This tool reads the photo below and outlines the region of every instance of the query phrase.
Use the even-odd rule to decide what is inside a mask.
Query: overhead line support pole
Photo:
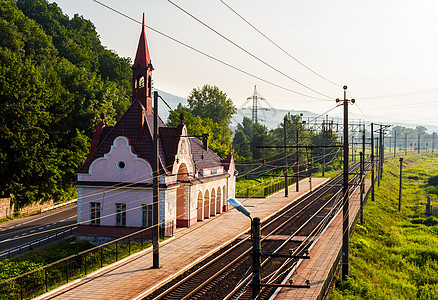
[[[260,267],[261,265],[261,250],[260,227],[260,218],[256,217],[252,219],[253,247],[253,258],[252,256],[253,262],[253,271],[252,294],[252,299],[257,299],[260,293],[261,273]]]
[[[152,229],[153,236],[152,240],[153,246],[153,268],[159,268],[159,181],[158,175],[159,177],[158,142],[158,92],[154,90],[154,117],[153,121],[154,125],[154,130],[153,169],[153,231]]]
[[[345,279],[349,274],[349,196],[348,192],[349,180],[349,163],[348,126],[348,103],[350,100],[353,104],[355,101],[354,99],[348,100],[346,98],[346,94],[347,86],[344,86],[344,96],[343,103],[344,107],[343,111],[344,115],[344,142],[343,153],[344,157],[343,162],[343,232],[342,255],[342,278]],[[336,102],[340,102],[342,100],[336,99]]]
[[[363,174],[364,168],[363,170],[364,157],[364,153],[362,152],[360,152],[360,176],[361,180],[360,187],[360,223],[363,224],[363,196],[364,188],[363,183],[364,181]]]
[[[361,162],[362,166],[361,183],[362,190],[362,194],[364,194],[365,190],[365,172],[364,174],[365,166],[365,159],[366,155],[365,148],[365,124],[363,125],[362,136],[362,148],[363,158]]]
[[[375,199],[374,186],[375,188],[375,174],[374,155],[374,127],[372,122],[371,125],[371,162],[372,168],[371,173],[371,200],[374,201]]]
[[[401,209],[401,205],[402,189],[402,170],[403,162],[403,158],[401,158],[399,159],[400,163],[400,175],[399,192],[399,201],[398,210],[400,213]]]
[[[296,192],[299,192],[299,170],[300,172],[299,165],[299,124],[301,123],[297,121],[296,126],[296,148],[296,170],[297,174],[296,179]],[[300,121],[301,121],[301,115],[300,117]]]
[[[384,178],[383,177],[383,173],[384,155],[384,139],[383,126],[381,123],[380,128],[380,163],[380,179]]]
[[[285,158],[284,177],[285,193],[285,197],[288,197],[288,171],[287,152],[287,118],[285,115],[284,120],[284,142]]]

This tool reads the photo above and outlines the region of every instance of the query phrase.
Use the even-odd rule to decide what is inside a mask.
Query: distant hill
[[[319,115],[308,111],[300,111],[271,108],[269,111],[263,111],[259,112],[259,121],[270,129],[276,128],[283,120],[284,115],[289,112],[293,114],[303,114],[303,120],[307,120],[309,118],[314,118]],[[176,96],[161,90],[156,89],[160,95],[172,109],[176,108],[179,103],[183,105],[187,105],[187,99],[182,97]],[[238,109],[237,113],[232,117],[231,129],[235,129],[238,123],[242,123],[243,117],[251,118],[251,110]],[[162,119],[166,121],[169,114],[169,109],[164,102],[160,98],[159,105],[159,114]]]
[[[267,111],[259,111],[258,116],[259,122],[264,125],[269,129],[275,129],[283,120],[284,115],[289,112],[296,115],[303,114],[303,120],[308,121],[320,116],[319,114],[308,111],[287,110],[274,108],[271,108]],[[161,95],[173,110],[180,103],[187,106],[187,99],[182,97],[176,96],[166,92],[157,89]],[[414,128],[421,124],[412,124],[394,121],[382,120],[382,117],[368,116],[365,122],[368,126],[372,122],[390,124],[396,126],[401,126],[409,128]],[[238,109],[237,113],[232,118],[231,130],[234,130],[237,126],[237,124],[241,123],[244,117],[252,118],[252,111],[247,109]],[[159,108],[160,117],[166,122],[169,113],[169,109],[160,99]],[[333,119],[337,122],[342,122],[342,111],[329,114],[329,119]],[[350,120],[359,121],[363,121],[365,117],[362,115],[350,113]],[[438,132],[438,126],[430,125],[423,125],[428,129],[428,133]]]

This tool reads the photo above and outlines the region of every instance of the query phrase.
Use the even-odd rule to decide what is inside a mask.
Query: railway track
[[[202,262],[176,278],[159,289],[148,295],[143,299],[251,299],[251,291],[250,284],[252,277],[252,258],[250,254],[252,250],[252,244],[249,233],[229,244]],[[342,203],[342,173],[310,194],[296,201],[264,222],[261,227],[262,239],[262,253],[289,253],[293,255],[306,255],[320,233],[339,210]],[[283,280],[286,272],[298,264],[298,259],[262,257],[262,282],[269,283],[278,283]],[[357,187],[361,177],[356,174],[350,180],[350,194]],[[260,295],[260,299],[267,299],[273,292],[274,288],[263,288]],[[352,175],[359,167],[359,163],[353,163],[348,171]]]

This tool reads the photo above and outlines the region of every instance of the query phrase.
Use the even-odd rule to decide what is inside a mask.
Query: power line
[[[146,28],[173,41],[196,52],[213,60],[229,67],[235,70],[254,78],[271,85],[290,92],[304,97],[325,101],[333,101],[324,98],[320,98],[295,91],[285,87],[262,78],[249,72],[234,66],[213,56],[208,54],[174,38],[152,27],[145,25]],[[117,13],[126,18],[136,23],[140,24],[142,23],[129,16],[107,5],[96,0],[91,0],[102,6]]]
[[[314,89],[298,81],[279,70],[266,62],[250,52],[244,48],[217,31],[210,26],[193,15],[186,10],[176,4],[172,1],[171,0],[167,0],[167,1],[186,14],[221,37],[241,50],[255,59],[262,63],[266,66],[277,72],[282,75],[296,83],[322,96],[329,98],[333,98]]]
[[[426,106],[436,105],[438,101],[436,100],[432,101],[420,102],[408,104],[402,104],[389,106],[377,107],[368,108],[368,110],[377,110],[389,108],[392,109],[396,109],[400,108],[400,109],[404,108],[415,107],[428,107]],[[431,104],[429,105],[423,105],[425,104]]]
[[[328,79],[310,68],[281,47],[262,32],[252,24],[248,21],[235,10],[222,0],[219,1],[223,3],[223,4],[240,18],[251,27],[266,39],[283,52],[295,61],[314,74],[330,83],[339,87],[343,87],[340,85]]]
[[[377,96],[365,97],[361,97],[361,100],[367,99],[365,100],[372,99],[387,98],[396,97],[411,96],[416,95],[429,93],[433,93],[438,92],[438,88],[431,88],[433,89],[428,89],[416,91],[402,93],[392,94],[383,95]]]

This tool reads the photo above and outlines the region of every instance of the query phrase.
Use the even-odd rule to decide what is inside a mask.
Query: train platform
[[[188,228],[178,229],[172,238],[160,244],[160,269],[152,269],[152,249],[149,248],[128,257],[42,295],[35,299],[141,299],[146,295],[168,282],[188,269],[226,244],[250,230],[250,219],[234,209],[198,223]],[[284,190],[265,198],[239,199],[251,213],[252,217],[259,217],[262,221],[268,218],[284,207],[308,193],[310,187],[308,178],[299,182],[299,192],[296,192],[296,185],[289,186],[289,197],[284,197]],[[325,178],[312,178],[313,189],[327,181]]]
[[[342,240],[342,209],[322,234],[309,253],[310,260],[302,260],[302,263],[288,275],[282,284],[287,284],[292,277],[294,285],[306,285],[305,280],[310,280],[310,288],[282,288],[277,290],[270,300],[297,299],[307,300],[320,299],[324,299],[327,288],[331,281],[341,258]],[[349,213],[350,229],[356,219],[359,223],[360,197],[360,193],[358,188],[350,198],[349,205]],[[371,184],[370,180],[366,180],[365,185],[365,191],[369,191]]]

